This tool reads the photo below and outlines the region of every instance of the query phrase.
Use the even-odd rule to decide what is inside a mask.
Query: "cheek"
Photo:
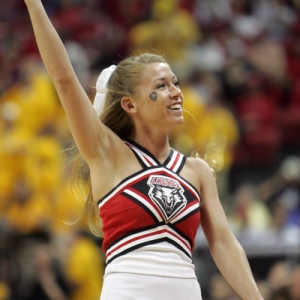
[[[158,100],[154,102],[149,99],[148,100],[148,104],[143,107],[142,112],[141,112],[144,118],[145,119],[150,121],[151,120],[155,120],[160,119],[158,120],[164,119],[167,115],[166,109],[165,108]]]
[[[154,102],[157,100],[158,96],[158,95],[155,91],[151,93],[150,92],[149,99]]]

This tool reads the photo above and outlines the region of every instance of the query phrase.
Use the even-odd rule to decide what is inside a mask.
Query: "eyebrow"
[[[165,77],[161,77],[163,78],[158,78],[152,81],[154,82],[151,83],[155,83],[157,81],[164,81],[168,78]],[[177,81],[177,77],[174,75],[173,74],[172,79],[176,79]]]

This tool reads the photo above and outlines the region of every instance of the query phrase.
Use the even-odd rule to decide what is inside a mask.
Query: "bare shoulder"
[[[200,158],[188,157],[187,160],[186,165],[193,170],[200,180],[203,178],[206,178],[207,176],[215,178],[214,177],[214,172],[213,170],[206,161]]]
[[[212,170],[208,163],[204,160],[200,158],[198,158],[188,157],[186,162],[185,167],[182,171],[181,175],[197,188],[200,194],[200,192],[204,186],[215,181],[214,175]]]

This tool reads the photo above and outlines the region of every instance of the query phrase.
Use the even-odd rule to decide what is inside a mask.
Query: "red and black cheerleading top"
[[[103,224],[104,239],[102,248],[106,254],[106,260],[107,264],[117,258],[144,246],[167,242],[172,244],[190,258],[194,245],[194,239],[198,228],[200,224],[200,198],[196,189],[179,175],[186,161],[186,156],[172,149],[169,155],[165,161],[161,164],[150,152],[133,141],[126,139],[124,142],[129,146],[142,166],[142,170],[131,175],[123,180],[105,196],[98,203]]]

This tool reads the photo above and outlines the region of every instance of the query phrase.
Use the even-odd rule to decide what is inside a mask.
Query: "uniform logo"
[[[148,194],[151,200],[157,204],[164,216],[166,221],[168,221],[173,217],[186,206],[187,201],[183,194],[184,191],[179,182],[175,180],[168,177],[164,176],[151,175],[147,183],[150,187]]]

